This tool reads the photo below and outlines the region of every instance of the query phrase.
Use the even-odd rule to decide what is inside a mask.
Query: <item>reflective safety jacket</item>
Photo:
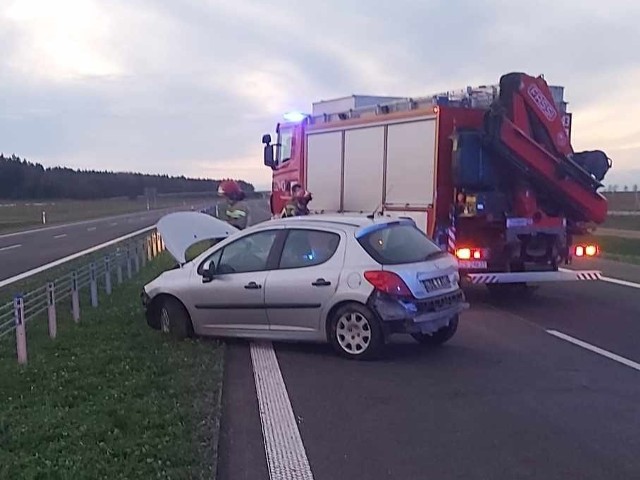
[[[228,222],[233,226],[241,230],[247,228],[248,218],[248,208],[244,202],[232,202],[226,199],[216,205],[215,217],[219,219]]]

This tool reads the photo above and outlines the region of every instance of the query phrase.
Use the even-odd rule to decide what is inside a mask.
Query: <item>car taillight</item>
[[[366,271],[364,274],[365,279],[370,283],[378,290],[393,296],[408,297],[412,296],[411,292],[404,281],[396,273],[385,271]]]
[[[482,251],[481,249],[469,248],[461,248],[456,250],[456,257],[461,260],[471,260],[469,259],[479,260],[483,258]]]
[[[591,257],[598,255],[599,250],[598,246],[594,244],[589,245],[576,245],[574,252],[576,257],[590,256]]]

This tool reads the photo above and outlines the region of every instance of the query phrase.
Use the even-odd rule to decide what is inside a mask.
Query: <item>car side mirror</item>
[[[215,278],[216,274],[216,268],[215,263],[211,262],[203,269],[202,274],[202,282],[205,283],[209,283]]]
[[[264,165],[269,167],[272,169],[276,168],[275,167],[274,154],[272,145],[265,145],[264,150]]]
[[[262,137],[262,143],[268,146],[271,143],[272,139],[270,134],[264,134]]]

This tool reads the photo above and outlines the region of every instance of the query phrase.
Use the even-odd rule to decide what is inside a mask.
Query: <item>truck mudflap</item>
[[[521,272],[499,273],[477,273],[463,274],[463,278],[472,284],[499,284],[530,283],[560,282],[569,281],[596,281],[601,279],[602,275],[601,271],[590,270],[582,271],[563,269],[558,271],[546,272]]]

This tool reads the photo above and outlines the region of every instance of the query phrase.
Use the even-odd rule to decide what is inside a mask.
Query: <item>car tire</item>
[[[355,303],[349,303],[338,308],[330,319],[328,332],[329,342],[337,353],[346,358],[354,360],[371,360],[379,357],[384,347],[385,341],[384,333],[379,319],[370,309],[363,305]]]
[[[192,323],[189,314],[184,306],[179,300],[174,297],[164,297],[161,302],[158,309],[158,314],[160,329],[162,332],[168,334],[177,339],[183,339],[192,337],[194,333]]]
[[[420,333],[414,333],[410,335],[419,343],[423,345],[434,346],[438,346],[443,344],[450,340],[454,336],[457,331],[459,320],[459,316],[455,315],[451,320],[448,326],[440,329],[432,334]]]

